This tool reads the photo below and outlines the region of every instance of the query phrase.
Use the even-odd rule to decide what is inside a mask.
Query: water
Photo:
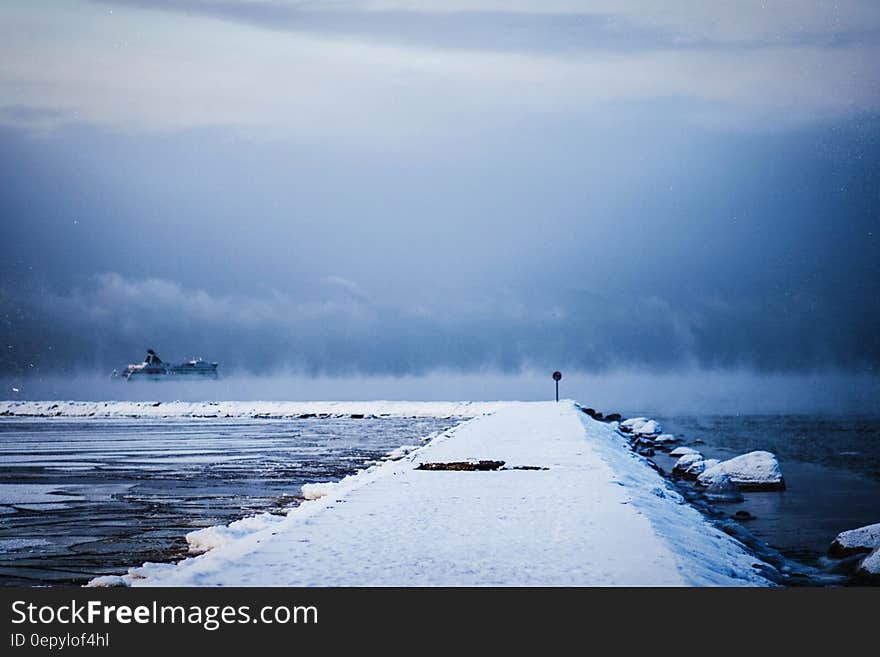
[[[455,420],[426,418],[251,420],[81,420],[0,418],[0,584],[83,583],[95,575],[118,573],[143,562],[172,560],[185,556],[185,534],[195,528],[229,522],[254,512],[278,510],[294,502],[302,483],[339,479],[403,444],[419,444],[422,438],[453,425]],[[880,521],[880,417],[742,416],[658,417],[666,429],[711,458],[727,458],[756,449],[772,450],[780,460],[788,488],[783,492],[745,493],[744,503],[715,505],[729,515],[743,508],[756,517],[742,524],[756,536],[800,563],[815,565],[838,532]],[[668,472],[676,460],[658,451],[654,461]]]
[[[420,445],[424,437],[455,425],[455,420],[428,418],[245,420],[119,420],[0,419],[0,585],[82,584],[97,575],[124,573],[128,567],[148,561],[168,561],[185,556],[185,533],[200,527],[227,523],[258,511],[278,511],[296,501],[302,483],[338,480],[402,445]]]
[[[716,416],[658,417],[665,431],[684,439],[676,445],[694,446],[708,458],[726,459],[753,450],[766,450],[777,454],[787,486],[785,491],[744,493],[744,503],[716,504],[716,508],[731,513],[743,509],[756,517],[743,523],[756,536],[788,557],[809,565],[816,565],[838,532],[880,522],[880,417],[766,416]],[[658,451],[653,460],[668,473],[676,459]]]

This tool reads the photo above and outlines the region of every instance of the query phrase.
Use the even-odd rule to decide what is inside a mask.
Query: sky
[[[836,382],[830,398],[880,403],[880,257],[880,5],[870,0],[711,3],[539,0],[330,0],[5,0],[0,7],[0,372],[6,394],[41,380],[105,373],[141,359],[150,346],[168,361],[198,356],[221,362],[221,372],[247,378],[290,376],[302,381],[348,381],[344,396],[432,394],[420,381],[437,381],[446,397],[489,396],[493,390],[449,382],[488,376],[502,395],[537,395],[530,377],[560,369],[582,381],[640,381],[643,390],[685,380],[698,392],[701,380],[801,381],[799,397],[820,377]]]

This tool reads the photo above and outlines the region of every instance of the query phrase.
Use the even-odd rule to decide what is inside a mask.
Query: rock
[[[661,434],[654,439],[655,443],[668,443],[677,442],[678,439],[672,434]]]
[[[669,452],[670,456],[683,456],[687,454],[699,454],[699,451],[689,447],[684,446],[676,447],[676,448]]]
[[[604,419],[605,421],[610,422],[617,421],[619,422],[622,418],[622,416],[618,413],[611,413],[607,415],[606,415]]]
[[[692,453],[686,453],[679,458],[673,466],[673,474],[676,474],[680,476],[685,476],[688,469],[692,467],[695,464],[699,463],[704,464],[704,457],[698,452],[694,452]]]
[[[701,459],[693,463],[685,469],[683,476],[687,478],[695,479],[705,470],[718,464],[720,462],[716,459]]]
[[[654,420],[650,420],[633,429],[633,433],[641,435],[656,435],[662,433],[662,428],[660,424]]]
[[[603,421],[603,414],[591,408],[582,408],[581,410],[592,418],[598,421]]]
[[[829,549],[829,555],[835,557],[844,557],[859,553],[867,553],[880,547],[880,523],[874,524],[855,529],[842,532],[834,539]]]
[[[755,516],[745,510],[739,510],[734,513],[732,517],[737,520],[744,521],[750,520],[755,518]]]
[[[727,475],[723,475],[710,485],[703,494],[711,501],[718,502],[739,502],[743,501],[743,497],[737,485],[733,483]]]
[[[643,446],[636,449],[637,453],[642,456],[655,456],[655,450],[651,447],[647,447]]]
[[[880,546],[871,552],[861,563],[858,570],[858,574],[872,578],[880,578]]]
[[[766,451],[753,451],[716,464],[704,470],[697,479],[698,484],[708,487],[723,475],[727,475],[733,483],[743,490],[784,490],[785,485],[779,464],[774,454]]]
[[[624,420],[620,422],[620,430],[627,433],[634,433],[636,429],[642,427],[647,421],[648,423],[648,418],[642,417],[638,417],[636,418],[631,418]]]

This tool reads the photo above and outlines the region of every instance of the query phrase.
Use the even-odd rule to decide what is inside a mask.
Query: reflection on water
[[[455,420],[428,418],[345,419],[241,420],[117,420],[3,419],[0,423],[0,584],[82,583],[98,574],[121,573],[131,565],[180,557],[186,547],[184,535],[195,528],[229,522],[254,512],[277,509],[294,502],[303,483],[337,480],[402,445],[420,444],[422,438],[452,426]]]

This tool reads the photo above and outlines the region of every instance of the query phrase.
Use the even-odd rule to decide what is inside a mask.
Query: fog
[[[311,3],[220,0],[119,0],[34,3],[12,0],[0,8],[0,125],[0,374],[24,395],[83,398],[121,395],[295,398],[542,398],[547,371],[564,370],[570,396],[612,406],[776,409],[876,407],[880,341],[880,264],[876,247],[880,218],[880,7],[859,1],[765,7],[741,2],[734,11],[697,2],[493,2],[448,3],[378,2]],[[199,356],[221,363],[224,381],[183,390],[105,385],[108,372],[140,360],[148,347],[170,361]]]
[[[428,401],[471,400],[480,401],[513,400],[540,401],[554,398],[554,385],[549,372],[527,371],[514,374],[491,372],[468,374],[448,371],[416,376],[331,377],[275,374],[271,376],[225,375],[216,381],[170,382],[147,381],[135,382],[110,381],[105,375],[79,373],[68,377],[42,376],[16,379],[0,378],[7,399],[30,400],[204,401],[209,400],[319,401],[410,400]],[[608,413],[669,415],[720,414],[838,414],[876,415],[880,383],[874,376],[841,374],[757,375],[749,371],[694,371],[660,374],[626,371],[603,375],[564,373],[559,394]]]

